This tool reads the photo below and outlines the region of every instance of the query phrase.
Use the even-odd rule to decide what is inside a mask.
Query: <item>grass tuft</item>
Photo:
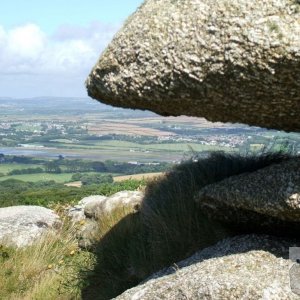
[[[227,237],[234,234],[223,226],[207,218],[201,211],[198,204],[194,201],[194,197],[199,191],[203,187],[209,184],[217,182],[231,176],[247,172],[253,172],[272,164],[277,163],[289,158],[289,155],[281,153],[271,153],[267,154],[246,156],[217,152],[211,154],[207,159],[198,159],[197,156],[190,160],[176,167],[164,177],[148,184],[143,202],[141,208],[141,218],[146,230],[149,241],[149,251],[153,269],[157,270],[162,267],[167,266],[177,261],[187,257],[195,251],[208,246],[223,238]]]

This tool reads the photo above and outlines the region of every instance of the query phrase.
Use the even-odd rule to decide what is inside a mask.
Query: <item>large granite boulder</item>
[[[61,223],[58,216],[51,210],[43,207],[35,206],[13,206],[11,207],[0,208],[0,245],[3,244],[7,246],[11,246],[22,247],[30,245],[44,234],[50,230],[56,229],[60,227]]]
[[[195,197],[202,210],[212,218],[228,223],[233,224],[236,228],[242,225],[250,230],[254,226],[257,228],[269,228],[274,231],[280,231],[284,234],[293,233],[297,235],[300,229],[300,156],[286,161],[263,168],[251,173],[245,173],[238,175],[229,177],[216,183],[205,186]]]
[[[289,247],[296,246],[292,241],[279,239],[269,236],[246,235],[230,238],[222,241],[213,246],[198,252],[189,258],[174,265],[174,266],[155,274],[144,283],[125,292],[116,298],[118,300],[141,299],[145,300],[164,299],[209,299],[213,300],[230,299],[265,299],[272,300],[299,299],[299,285],[296,284],[298,278],[294,278],[299,273],[295,272],[290,272],[295,265],[293,261],[288,259]]]
[[[293,0],[235,0],[231,1],[223,0],[218,1],[208,0],[146,0],[133,16],[131,16],[102,55],[90,74],[86,82],[89,95],[102,102],[115,106],[150,110],[162,115],[186,115],[204,117],[210,121],[235,122],[282,130],[300,132],[300,2]]]

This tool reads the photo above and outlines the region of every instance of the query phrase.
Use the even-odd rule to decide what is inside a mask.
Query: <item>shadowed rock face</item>
[[[99,101],[116,106],[151,110],[162,115],[186,115],[204,117],[210,121],[235,122],[282,130],[300,132],[300,4],[293,0],[274,0],[260,1],[236,0],[232,1],[222,0],[218,1],[208,0],[147,0],[125,24],[102,55],[86,81],[88,94]]]
[[[222,221],[238,224],[244,223],[247,228],[253,223],[260,227],[264,225],[275,227],[273,223],[268,224],[267,220],[271,222],[270,216],[277,221],[281,220],[291,222],[300,229],[300,156],[277,164],[271,165],[251,173],[244,173],[236,176],[232,176],[220,181],[206,186],[196,195],[195,199],[207,214]],[[262,218],[258,221],[251,212],[255,213]],[[234,215],[240,216],[235,219]],[[279,226],[284,227],[283,223]]]

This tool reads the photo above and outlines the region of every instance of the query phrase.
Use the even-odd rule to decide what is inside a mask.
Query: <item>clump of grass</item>
[[[211,154],[207,159],[198,159],[197,156],[190,160],[176,167],[163,178],[152,182],[147,186],[145,196],[141,208],[141,221],[145,226],[149,243],[149,256],[152,262],[152,267],[155,271],[162,267],[167,266],[177,261],[187,257],[195,251],[208,246],[223,238],[235,234],[221,225],[208,219],[201,211],[198,204],[195,202],[194,197],[201,188],[209,184],[214,183],[231,176],[247,172],[252,172],[269,165],[289,158],[289,155],[278,153],[244,156],[236,154],[228,154],[217,152]]]
[[[138,212],[129,211],[119,207],[111,214],[100,219],[100,224],[99,242],[95,250],[97,261],[94,269],[86,279],[90,284],[83,291],[83,299],[110,299],[143,280],[152,273],[179,261],[189,256],[193,253],[235,233],[229,230],[222,225],[208,219],[201,211],[198,205],[194,200],[194,195],[204,186],[221,180],[227,177],[247,172],[252,172],[278,162],[289,159],[289,155],[276,153],[248,156],[247,157],[235,154],[214,153],[204,160],[194,157],[190,160],[175,167],[165,176],[148,183],[142,204]]]
[[[33,299],[41,300],[48,299],[79,299],[83,282],[78,275],[81,269],[91,267],[93,261],[91,255],[78,249],[77,242],[75,238],[74,229],[64,225],[58,232],[50,232],[37,242],[30,246],[25,248],[9,248],[2,246],[0,249],[0,259],[1,263],[0,274],[0,299],[14,300]]]

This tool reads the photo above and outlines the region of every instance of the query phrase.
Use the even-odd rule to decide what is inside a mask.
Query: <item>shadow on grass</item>
[[[247,157],[214,152],[208,159],[193,159],[175,167],[165,177],[155,180],[148,184],[142,204],[138,212],[128,214],[114,224],[101,238],[94,251],[97,260],[94,270],[86,275],[87,286],[82,290],[82,299],[110,299],[120,294],[127,289],[134,286],[145,279],[154,272],[158,271],[188,257],[197,251],[214,244],[220,240],[241,233],[239,228],[230,228],[211,220],[203,213],[194,199],[195,194],[204,186],[219,181],[228,177],[246,172],[253,172],[274,163],[278,163],[291,157],[279,153]]]

